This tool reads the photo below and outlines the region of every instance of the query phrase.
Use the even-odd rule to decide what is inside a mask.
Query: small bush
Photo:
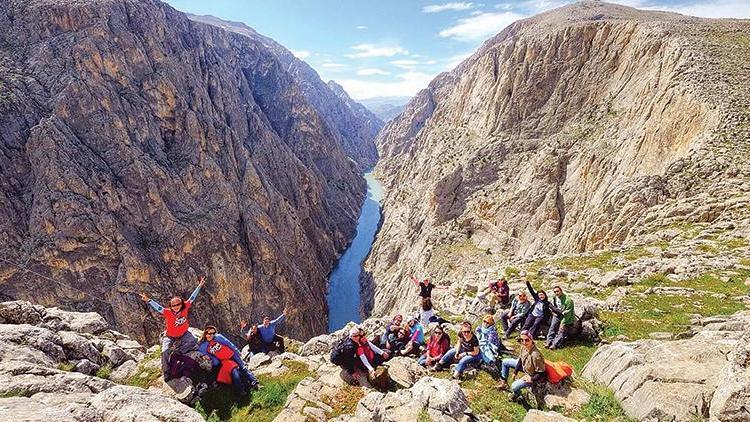
[[[100,378],[107,379],[109,379],[110,376],[112,371],[112,367],[110,363],[101,366],[97,371],[95,375]]]

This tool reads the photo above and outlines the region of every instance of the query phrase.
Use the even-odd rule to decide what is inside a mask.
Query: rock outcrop
[[[87,422],[112,421],[161,421],[165,420],[202,421],[200,414],[175,400],[141,388],[122,385],[92,375],[101,367],[115,368],[114,373],[133,365],[144,356],[143,347],[133,348],[133,341],[121,333],[111,330],[98,314],[68,312],[53,308],[46,308],[21,301],[0,303],[0,405],[4,420],[25,421],[47,420]],[[111,356],[124,356],[124,362],[113,361]],[[97,369],[82,371],[83,366]]]
[[[516,22],[491,39],[453,71],[439,75],[409,103],[405,111],[382,130],[376,141],[381,159],[375,171],[385,186],[382,227],[365,267],[374,283],[373,315],[388,313],[412,299],[414,287],[404,287],[410,273],[440,280],[461,279],[476,273],[482,260],[463,258],[469,252],[492,259],[581,252],[616,246],[650,230],[683,222],[739,221],[747,216],[750,187],[748,91],[750,52],[747,40],[750,21],[701,19],[589,1],[584,1]]]
[[[325,331],[327,324],[325,295],[327,274],[353,235],[366,187],[359,170],[373,162],[374,152],[354,152],[352,145],[367,151],[378,122],[364,121],[343,101],[319,79],[314,86],[326,89],[325,105],[312,102],[313,93],[275,44],[193,21],[158,0],[126,1],[1,0],[0,15],[0,132],[0,299],[26,299],[43,305],[98,312],[121,331],[153,342],[163,323],[148,312],[136,294],[143,290],[162,301],[174,294],[188,295],[200,273],[208,276],[208,285],[192,312],[194,325],[211,322],[219,326],[234,326],[239,319],[279,313],[288,302],[296,304],[286,319],[296,337],[307,338]]]
[[[307,99],[320,113],[348,155],[356,162],[362,171],[370,169],[376,163],[378,158],[374,140],[384,124],[381,119],[362,105],[351,99],[342,87],[333,81],[323,82],[315,70],[302,60],[298,59],[288,50],[273,40],[260,34],[243,23],[223,20],[209,15],[198,16],[187,14],[190,19],[216,26],[246,36],[259,42],[274,53],[286,69],[295,79]]]
[[[671,341],[641,340],[630,343],[617,342],[599,348],[584,369],[583,376],[611,388],[629,415],[640,420],[650,419],[688,421],[698,418],[716,421],[737,421],[750,419],[750,411],[747,407],[750,389],[750,364],[747,345],[750,340],[750,312],[744,311],[728,317],[712,317],[696,321],[695,335],[687,339]]]

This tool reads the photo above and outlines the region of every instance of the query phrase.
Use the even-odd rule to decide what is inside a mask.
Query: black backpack
[[[352,340],[348,337],[343,339],[332,348],[330,356],[330,361],[339,366],[349,369],[353,369],[354,365],[354,359],[356,352],[356,346]]]

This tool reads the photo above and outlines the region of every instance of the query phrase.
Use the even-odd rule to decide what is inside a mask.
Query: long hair
[[[207,330],[212,329],[215,333],[215,335],[218,334],[218,331],[216,327],[211,325],[208,325],[204,327],[203,331],[199,340],[198,343],[202,343],[207,340],[205,334]]]

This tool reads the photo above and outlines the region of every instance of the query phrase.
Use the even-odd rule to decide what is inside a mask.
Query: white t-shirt
[[[435,314],[434,308],[430,310],[426,311],[420,309],[420,322],[426,330],[430,322],[430,320]]]

